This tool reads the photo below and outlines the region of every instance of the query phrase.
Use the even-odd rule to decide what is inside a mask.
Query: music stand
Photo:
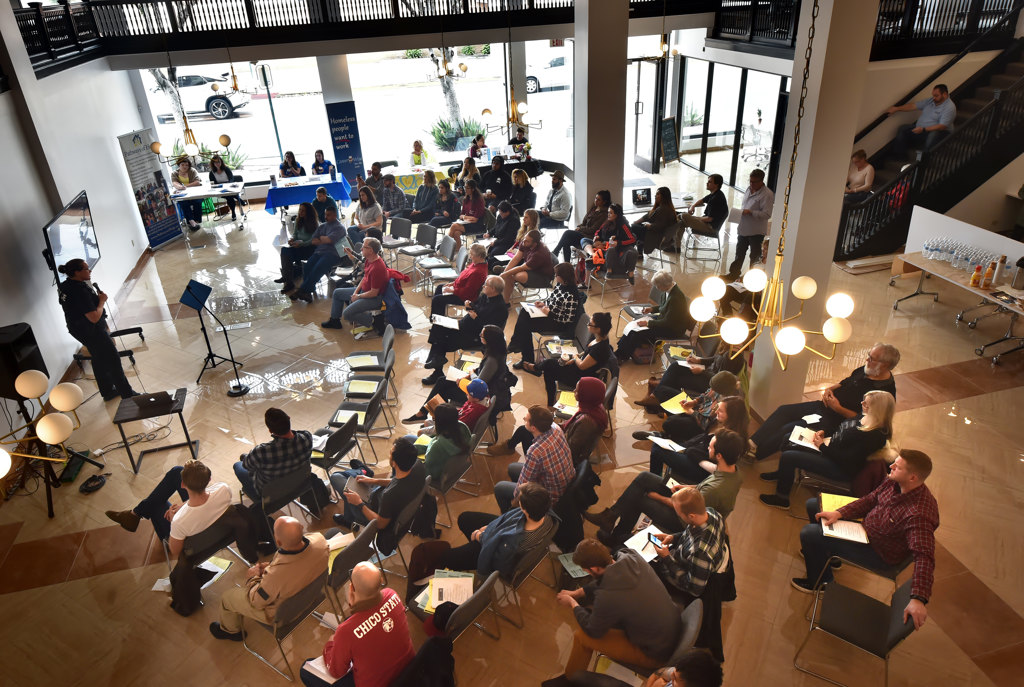
[[[208,352],[205,358],[203,367],[196,381],[199,383],[206,370],[215,368],[222,362],[229,362],[233,365],[236,381],[229,386],[228,396],[233,397],[242,396],[250,390],[248,386],[242,383],[237,370],[242,364],[234,360],[227,328],[214,312],[206,306],[206,302],[213,288],[194,280],[190,280],[186,286],[185,291],[179,299],[179,303],[197,311],[200,322],[200,326]],[[209,313],[222,329],[225,337],[229,356],[225,357],[213,352],[206,328],[203,316],[203,310]]]

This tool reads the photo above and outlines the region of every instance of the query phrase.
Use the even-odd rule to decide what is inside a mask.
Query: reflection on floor
[[[1004,323],[986,319],[975,330],[953,325],[953,313],[968,304],[959,290],[941,288],[941,302],[911,301],[895,313],[890,302],[913,287],[906,281],[889,288],[885,272],[854,276],[833,269],[832,286],[852,293],[858,302],[853,335],[835,361],[814,363],[806,383],[808,393],[835,382],[860,363],[874,341],[888,341],[901,348],[896,442],[931,453],[937,465],[929,484],[939,499],[942,521],[936,586],[929,622],[891,656],[892,685],[1018,685],[1024,648],[1024,590],[1019,532],[1024,500],[1018,472],[1024,468],[1024,431],[1019,420],[1024,357],[1009,358],[997,369],[974,357],[973,348],[998,336]],[[18,494],[0,508],[0,602],[5,610],[0,638],[5,650],[5,685],[180,685],[184,658],[196,684],[271,684],[278,679],[236,645],[214,641],[205,628],[217,616],[219,595],[246,576],[237,562],[205,592],[206,607],[187,619],[170,610],[166,594],[150,590],[168,568],[147,523],[132,535],[109,523],[103,511],[131,507],[188,453],[180,449],[150,455],[138,476],[132,473],[121,449],[102,456],[111,475],[102,491],[85,496],[72,486],[56,491],[56,519],[47,520],[42,493]],[[243,232],[219,222],[159,252],[140,269],[120,295],[112,316],[117,326],[143,325],[146,342],[124,341],[136,350],[137,365],[129,374],[138,390],[189,388],[185,417],[215,478],[234,485],[231,462],[267,436],[262,413],[271,406],[286,410],[298,428],[322,427],[340,399],[347,370],[342,360],[346,351],[373,347],[374,341],[354,342],[349,331],[320,330],[329,304],[322,296],[309,306],[278,295],[278,256],[271,244],[280,224],[256,205]],[[787,579],[802,573],[796,534],[802,522],[756,503],[761,487],[754,473],[772,466],[751,468],[730,523],[739,598],[725,607],[724,622],[727,685],[818,685],[792,668],[792,655],[804,636],[807,597],[791,590]],[[567,657],[575,622],[544,584],[530,580],[521,588],[526,629],[504,627],[500,645],[472,630],[455,646],[460,685],[534,685],[558,673]],[[601,505],[607,505],[647,463],[648,446],[629,434],[661,422],[634,406],[649,373],[648,368],[626,364],[613,414],[614,435],[600,444]],[[236,400],[225,395],[233,376],[226,364],[206,373],[195,385],[206,351],[194,312],[176,305],[189,277],[213,286],[211,306],[226,324],[249,324],[228,332],[251,393]],[[407,291],[406,302],[414,329],[397,336],[399,418],[425,400],[426,297]],[[822,641],[813,643],[808,659],[859,686],[881,683],[880,662]],[[110,420],[117,406],[92,395],[80,410],[84,426],[72,437],[75,447],[99,449],[118,439]],[[330,631],[309,620],[283,644],[294,664],[319,652]],[[486,474],[501,475],[506,461],[476,456],[486,493],[476,498],[453,493],[451,510],[496,510]],[[542,391],[540,380],[527,375],[499,429],[505,438]],[[682,289],[691,295],[717,266],[670,258]],[[160,418],[138,429],[164,442],[180,441],[180,428]],[[649,291],[650,270],[639,270],[636,285],[619,291],[613,300],[642,300]],[[685,166],[673,165],[678,171],[672,188],[697,190],[704,179]],[[726,261],[732,258],[735,227],[723,239]],[[223,353],[224,338],[208,324],[215,352]],[[379,454],[386,455],[387,433],[372,440]],[[91,395],[96,385],[87,375],[75,380]],[[257,648],[272,651],[270,638],[258,637]],[[307,526],[319,530],[331,524],[327,516]],[[445,530],[444,537],[456,542],[462,535]],[[409,536],[406,553],[419,541]]]

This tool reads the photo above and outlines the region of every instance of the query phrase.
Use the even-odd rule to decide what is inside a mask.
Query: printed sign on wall
[[[356,176],[366,174],[361,148],[358,129],[356,110],[354,101],[341,101],[343,102],[326,103],[326,108],[334,151],[337,170],[351,185],[355,190],[356,184]]]
[[[119,136],[119,142],[137,204],[151,248],[155,249],[173,240],[181,237],[181,229],[175,208],[171,199],[165,172],[158,156],[152,153],[150,146],[155,140],[152,129],[143,129]]]

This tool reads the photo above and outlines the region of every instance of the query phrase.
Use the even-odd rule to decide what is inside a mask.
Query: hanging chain
[[[785,246],[785,234],[788,223],[788,215],[790,195],[793,175],[797,158],[801,128],[801,121],[804,116],[811,57],[815,32],[815,21],[819,12],[819,0],[814,0],[810,26],[808,30],[808,42],[805,52],[805,63],[803,71],[796,123],[794,127],[794,139],[784,195],[784,202],[779,241],[777,251],[779,255],[783,254]]]

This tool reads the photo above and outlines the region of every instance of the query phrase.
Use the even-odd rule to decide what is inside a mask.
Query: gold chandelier
[[[690,303],[690,313],[699,324],[717,319],[720,325],[717,334],[698,335],[702,338],[719,337],[727,343],[739,347],[730,357],[735,358],[764,334],[770,339],[782,370],[786,370],[789,357],[807,350],[829,361],[835,357],[837,345],[849,339],[852,333],[852,326],[848,319],[854,309],[854,301],[848,294],[840,292],[829,296],[825,307],[830,317],[823,324],[820,331],[805,329],[794,322],[802,315],[805,302],[817,294],[817,283],[809,276],[798,276],[789,287],[792,295],[800,301],[800,311],[791,317],[783,317],[783,302],[786,286],[781,277],[791,187],[800,139],[800,126],[804,111],[816,18],[819,11],[819,0],[815,0],[813,7],[796,123],[794,129],[794,142],[788,171],[780,233],[771,278],[761,267],[754,267],[744,274],[742,281],[744,288],[753,294],[763,293],[760,308],[754,308],[756,319],[751,323],[740,317],[724,317],[718,314],[715,302],[725,294],[726,284],[720,277],[714,276],[705,280],[701,287],[701,295]],[[831,346],[831,352],[820,351],[807,344],[808,336],[822,336]]]

